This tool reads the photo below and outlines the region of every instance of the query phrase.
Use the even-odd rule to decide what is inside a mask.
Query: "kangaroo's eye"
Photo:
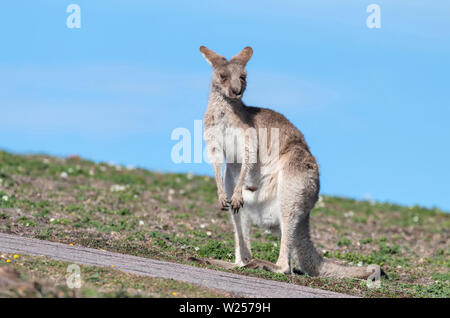
[[[222,74],[219,74],[221,80],[224,81],[227,79],[227,74],[220,73]]]

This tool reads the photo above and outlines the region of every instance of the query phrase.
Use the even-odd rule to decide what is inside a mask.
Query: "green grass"
[[[0,231],[48,240],[195,265],[188,261],[189,256],[208,257],[234,261],[234,236],[228,212],[219,210],[216,204],[216,188],[213,178],[183,174],[162,174],[138,168],[134,169],[102,163],[96,163],[78,158],[57,158],[41,155],[23,156],[0,151]],[[316,246],[325,256],[356,264],[379,264],[391,279],[382,281],[381,289],[369,289],[362,280],[337,280],[296,275],[285,276],[259,270],[235,269],[237,273],[368,297],[446,297],[450,295],[448,274],[450,266],[449,257],[450,215],[437,208],[429,209],[417,206],[407,207],[389,203],[358,201],[346,198],[322,196],[322,202],[316,206],[311,215],[311,233]],[[263,229],[252,228],[252,249],[254,257],[275,262],[279,252],[279,241],[277,236],[265,233]],[[101,284],[109,284],[108,277],[101,280]],[[94,274],[92,280],[101,279]]]

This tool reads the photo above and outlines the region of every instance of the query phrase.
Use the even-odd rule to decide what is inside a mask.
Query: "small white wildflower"
[[[358,267],[362,267],[363,264],[361,260],[357,265]]]
[[[213,223],[216,223],[217,221],[217,220],[213,218],[214,219],[211,219],[212,224]]]
[[[344,212],[344,217],[348,217],[346,218],[353,217],[354,216],[354,212],[350,210],[351,211],[349,211],[345,213]]]
[[[55,220],[55,218],[50,218],[50,222],[54,222]]]
[[[67,178],[68,176],[67,172],[61,172],[60,177],[63,178]]]
[[[8,201],[9,199],[7,195],[3,195],[2,198],[3,201]]]
[[[276,247],[277,247],[277,243],[275,242],[273,242],[273,246]]]
[[[144,225],[144,221],[140,220],[139,223],[139,225],[142,225],[140,226]]]
[[[399,265],[398,264],[397,269],[401,269],[402,267],[403,266]]]
[[[175,194],[175,190],[173,189],[169,189],[168,193],[170,194],[168,195],[174,195]]]
[[[96,175],[95,174],[94,170],[92,169],[89,170],[89,175],[92,176]]]
[[[190,180],[192,180],[194,177],[193,173],[189,172],[187,175],[187,179]]]
[[[419,222],[419,218],[417,215],[413,217],[413,222],[418,223]]]
[[[194,249],[195,251],[199,251],[201,249],[198,247],[194,247]]]
[[[73,168],[69,167],[68,169],[68,173],[71,173],[69,174],[73,173]]]
[[[124,191],[127,187],[128,186],[115,184],[110,187],[110,191],[113,192],[117,192]]]
[[[206,232],[207,236],[211,236],[213,234],[209,231]]]
[[[204,224],[200,224],[200,228],[203,229],[207,226]]]

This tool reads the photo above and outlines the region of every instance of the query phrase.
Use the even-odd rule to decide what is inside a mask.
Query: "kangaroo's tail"
[[[333,277],[340,278],[357,278],[366,279],[374,273],[375,269],[372,267],[344,266],[332,260],[326,259],[317,251],[310,237],[309,220],[309,213],[307,213],[298,224],[295,235],[296,239],[294,244],[293,257],[294,260],[301,270],[311,276]]]

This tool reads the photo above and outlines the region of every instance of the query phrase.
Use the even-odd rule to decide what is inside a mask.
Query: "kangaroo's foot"
[[[189,257],[188,260],[191,261],[192,261],[205,266],[208,265],[212,265],[220,267],[226,269],[234,269],[238,267],[243,267],[241,264],[241,266],[235,263],[225,261],[221,260],[213,259],[205,259],[193,257]]]
[[[300,269],[301,268],[294,267],[292,270],[293,273],[299,275],[305,275],[305,272]]]
[[[264,260],[254,259],[249,262],[249,263],[242,267],[246,268],[255,269],[259,269],[277,273],[286,274],[291,274],[290,268],[284,268],[278,265]]]

